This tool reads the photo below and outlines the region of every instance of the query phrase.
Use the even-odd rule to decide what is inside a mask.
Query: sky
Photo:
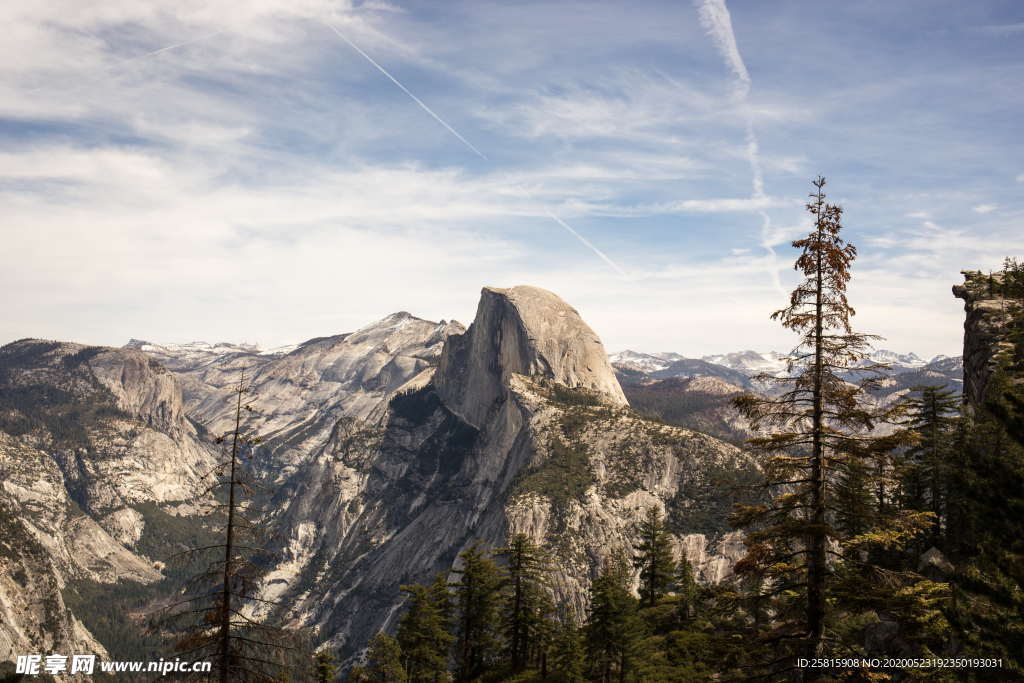
[[[743,349],[789,350],[796,339],[768,318],[798,281],[790,242],[811,228],[804,206],[812,177],[825,175],[830,200],[844,207],[844,236],[859,248],[849,292],[857,330],[886,337],[878,346],[928,356],[961,351],[963,308],[949,291],[964,269],[996,270],[1004,257],[1024,255],[1024,149],[1020,126],[1024,92],[1024,4],[1015,0],[854,2],[712,0],[658,2],[293,0],[53,1],[0,3],[5,40],[0,43],[0,289],[6,292],[0,342],[35,337],[119,346],[134,337],[156,342],[247,341],[267,348],[353,330],[401,309],[431,320],[472,321],[481,286],[535,285],[554,291],[578,310],[611,350],[674,351],[691,357]]]

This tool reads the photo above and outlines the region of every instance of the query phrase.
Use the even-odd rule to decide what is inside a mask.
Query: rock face
[[[184,344],[170,344],[162,345],[132,338],[123,348],[141,351],[174,374],[181,386],[186,411],[190,412],[214,391],[227,388],[237,381],[239,371],[244,368],[253,371],[290,351],[295,347],[288,347],[263,352],[257,346],[249,344],[238,344],[195,342]]]
[[[430,322],[400,311],[352,333],[309,340],[284,356],[276,358],[252,371],[252,404],[256,411],[247,426],[266,439],[261,467],[274,475],[275,481],[282,482],[301,464],[324,448],[343,419],[363,425],[376,425],[384,419],[388,401],[397,393],[413,390],[426,384],[434,373],[442,347],[449,336],[465,332],[458,322]],[[214,433],[222,433],[232,427],[231,386],[214,391],[194,409],[193,416]]]
[[[510,289],[484,288],[474,322],[466,334],[451,340],[442,353],[439,372],[435,385],[439,395],[450,409],[469,423],[479,428],[503,393],[511,375],[544,376],[566,387],[593,392],[612,405],[628,405],[600,340],[574,309],[552,293],[536,287],[519,286]]]
[[[280,507],[278,561],[264,579],[265,598],[282,600],[293,623],[314,627],[350,656],[356,654],[377,630],[393,627],[400,607],[400,584],[427,580],[454,567],[458,553],[476,541],[496,546],[520,531],[557,550],[556,594],[571,611],[582,616],[590,580],[609,552],[629,551],[636,524],[650,505],[665,511],[676,534],[677,553],[687,552],[705,580],[721,580],[742,548],[735,540],[724,540],[731,482],[758,474],[741,450],[700,433],[647,422],[629,408],[596,336],[574,310],[551,293],[527,286],[504,290],[484,288],[476,318],[466,334],[449,336],[433,378],[413,391],[394,394],[389,401],[378,438],[362,440],[356,448],[342,448],[337,433],[280,488],[275,506]]]
[[[137,545],[148,531],[146,517],[154,506],[167,510],[194,503],[203,473],[214,465],[217,453],[203,442],[196,427],[185,417],[180,390],[172,374],[140,351],[103,348],[37,340],[22,340],[0,348],[0,524],[3,550],[0,559],[0,657],[33,652],[106,652],[64,600],[80,581],[108,584],[123,580],[146,584],[162,578],[157,565]]]
[[[954,296],[964,300],[965,313],[963,366],[964,394],[968,406],[975,406],[984,402],[989,379],[994,368],[997,354],[1006,343],[1003,338],[1003,331],[1010,320],[1009,302],[994,292],[1002,282],[1002,274],[985,275],[979,271],[961,271],[965,282],[952,288]]]

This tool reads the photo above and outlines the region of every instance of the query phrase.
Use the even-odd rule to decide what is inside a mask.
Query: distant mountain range
[[[715,376],[744,387],[749,385],[749,378],[764,372],[777,375],[785,374],[789,355],[780,352],[747,350],[690,358],[675,352],[650,353],[626,350],[609,355],[609,362],[619,371],[633,371],[658,379]],[[137,349],[157,359],[168,368],[177,371],[185,369],[196,370],[207,364],[232,356],[249,359],[259,365],[278,357],[284,356],[303,345],[297,344],[263,350],[258,344],[198,341],[175,344],[158,344],[133,338],[123,348]],[[891,374],[928,368],[945,374],[954,373],[962,369],[962,357],[938,355],[927,361],[914,352],[900,353],[880,348],[869,356],[872,362],[891,364]]]
[[[762,372],[781,377],[787,374],[788,355],[773,351],[763,352],[749,350],[705,356],[701,358],[687,358],[677,353],[647,353],[627,350],[608,356],[630,404],[638,411],[649,417],[710,434],[738,445],[751,435],[732,404],[733,397],[745,392],[773,393],[778,387],[757,379]],[[959,394],[963,386],[963,357],[936,356],[927,361],[914,353],[899,353],[882,349],[871,354],[870,362],[889,364],[879,387],[871,392],[879,402],[888,403],[923,385],[937,385]],[[851,372],[850,379],[855,379],[859,373]]]
[[[675,363],[681,372],[689,368],[696,369],[695,360],[740,372],[748,378],[764,372],[776,375],[785,375],[789,355],[775,351],[762,352],[750,350],[704,356],[700,358],[687,358],[677,353],[648,353],[626,350],[609,355],[610,362],[617,368],[639,371],[653,376],[657,373],[663,373],[662,379],[668,376],[692,376],[681,374],[664,375]],[[915,353],[900,353],[880,348],[870,355],[871,362],[891,364],[891,372],[897,373],[912,370],[919,370],[932,365],[950,361],[962,366],[962,358],[938,355],[926,361]],[[687,361],[690,365],[677,365],[682,361]]]

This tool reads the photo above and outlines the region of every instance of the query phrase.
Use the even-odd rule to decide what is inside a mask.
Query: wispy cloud
[[[1024,22],[1018,22],[1006,24],[993,24],[974,27],[974,31],[995,35],[1011,35],[1024,32]]]
[[[493,129],[524,139],[551,138],[571,141],[604,139],[617,141],[679,146],[686,141],[678,136],[677,126],[688,123],[694,125],[731,116],[731,106],[709,90],[648,69],[619,67],[581,82],[557,83],[541,88],[531,88],[509,103],[476,106],[475,114]]]
[[[973,207],[973,211],[980,214],[987,214],[997,210],[998,206],[994,204],[980,204]]]
[[[762,213],[765,208],[790,208],[794,206],[794,201],[785,199],[769,197],[763,194],[755,195],[749,198],[715,198],[682,200],[668,203],[639,207],[636,213],[717,213],[750,212]],[[768,236],[766,231],[762,236]]]
[[[74,87],[76,89],[86,87],[96,79],[107,77],[116,69],[175,50],[203,42],[224,34],[226,30],[218,30],[207,34],[148,51],[144,53],[112,61],[104,65],[104,70],[84,79],[80,78]],[[53,88],[53,84],[42,84],[35,87],[27,89],[25,93],[32,93],[48,88]],[[67,88],[61,88],[62,94],[67,95]]]

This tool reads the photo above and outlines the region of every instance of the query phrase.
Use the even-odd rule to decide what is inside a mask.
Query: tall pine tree
[[[564,683],[585,683],[585,651],[581,632],[572,621],[566,620],[558,623],[555,632],[551,649],[552,668]]]
[[[807,209],[815,220],[812,232],[792,245],[800,252],[794,267],[805,278],[791,294],[789,305],[771,315],[785,327],[800,335],[785,377],[761,376],[763,381],[781,386],[774,396],[744,395],[734,403],[751,422],[752,430],[771,432],[750,441],[751,448],[762,454],[768,490],[773,496],[769,504],[738,507],[733,522],[748,529],[748,554],[743,564],[746,572],[765,580],[766,596],[774,599],[774,631],[765,637],[782,646],[779,659],[767,668],[793,667],[796,654],[809,659],[824,656],[835,562],[845,560],[862,561],[867,543],[895,543],[920,530],[921,517],[893,519],[872,512],[857,524],[866,531],[855,536],[836,520],[840,501],[836,486],[843,482],[849,487],[874,489],[867,477],[887,477],[889,455],[902,439],[899,434],[877,437],[876,426],[898,419],[901,407],[879,408],[868,392],[878,384],[880,365],[869,362],[870,344],[877,337],[852,331],[850,319],[855,313],[845,294],[856,249],[840,237],[842,208],[825,202],[824,178],[818,177]],[[887,492],[883,481],[877,482],[884,501]],[[813,670],[806,670],[807,679],[818,674]],[[860,494],[846,499],[863,500]]]
[[[938,546],[946,529],[949,516],[949,501],[952,469],[955,452],[960,400],[956,394],[939,386],[921,386],[914,388],[908,403],[908,416],[903,425],[916,437],[916,442],[902,453],[899,475],[899,503],[906,508],[931,512],[936,517],[931,540]]]
[[[547,553],[527,536],[521,533],[513,535],[507,546],[494,551],[496,556],[505,559],[505,575],[503,581],[502,623],[512,672],[519,673],[527,666],[531,651],[539,657],[544,657],[546,628],[552,610],[547,576],[550,570],[550,563]]]
[[[680,600],[679,606],[680,620],[685,623],[691,620],[695,615],[700,594],[700,587],[697,582],[693,567],[684,551],[676,567],[675,580],[676,590]]]
[[[636,651],[643,634],[643,627],[637,613],[638,605],[630,590],[631,570],[625,557],[614,557],[606,560],[601,572],[592,583],[590,591],[590,603],[585,630],[585,640],[590,680],[605,683],[627,680],[627,675],[635,667]]]
[[[461,568],[453,572],[459,576],[459,581],[454,585],[456,613],[455,618],[457,634],[456,647],[457,681],[472,681],[494,665],[499,657],[500,645],[498,623],[500,600],[501,573],[499,568],[477,543],[460,554]]]
[[[367,655],[367,664],[355,666],[351,668],[347,679],[349,683],[407,683],[408,679],[401,661],[401,650],[396,640],[385,632],[379,632],[371,639]]]
[[[334,654],[330,649],[325,648],[316,653],[314,660],[314,680],[318,683],[333,683],[337,673],[337,667]]]
[[[658,599],[669,592],[674,585],[676,568],[672,552],[670,535],[657,507],[651,506],[647,511],[644,518],[639,525],[638,536],[634,558],[634,567],[639,570],[640,584],[640,595],[643,606],[654,607]]]
[[[436,683],[443,680],[447,671],[448,655],[453,639],[449,631],[445,611],[448,607],[436,583],[430,587],[417,584],[402,586],[401,590],[408,595],[408,606],[398,625],[397,638],[404,670],[410,683]]]

